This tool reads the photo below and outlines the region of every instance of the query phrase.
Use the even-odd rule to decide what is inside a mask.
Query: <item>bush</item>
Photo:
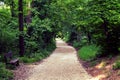
[[[45,58],[50,55],[53,50],[52,48],[52,50],[48,51],[50,50],[41,50],[41,52],[37,53],[32,53],[32,54],[28,56],[28,55],[25,56],[20,58],[20,61],[26,63],[31,63],[39,61]]]
[[[47,54],[41,53],[33,53],[35,54],[31,54],[30,56],[25,56],[20,58],[20,62],[21,61],[25,63],[31,63],[42,60],[42,59],[46,57],[45,55]]]
[[[73,46],[76,48],[80,48],[81,47],[81,43],[76,41],[73,41]]]
[[[86,45],[88,46],[83,46],[78,52],[79,57],[83,60],[88,61],[94,60],[100,52],[98,51],[100,51],[100,47],[95,45]]]
[[[6,8],[4,9],[1,8],[0,11],[0,52],[2,53],[9,52],[7,51],[11,50],[15,52],[19,51],[18,50],[17,48],[18,44],[18,37],[19,39],[18,34],[19,34],[18,29],[18,22],[17,18],[11,18],[11,15],[9,9]]]
[[[0,48],[0,52],[8,52],[9,50],[13,50],[14,51],[18,49],[16,48],[18,45],[17,41],[18,43],[17,39],[18,41],[18,37],[16,37],[17,33],[17,31],[13,31],[8,28],[9,29],[2,29],[0,35],[1,39],[0,37],[0,46],[1,44]]]
[[[87,40],[84,39],[78,42],[79,41],[73,41],[73,46],[76,48],[78,48],[82,47],[82,46],[87,44]]]
[[[5,68],[5,64],[1,63],[0,64],[0,80],[11,80],[13,77],[13,73]]]
[[[52,27],[52,23],[51,20],[46,18],[47,19],[41,20],[38,16],[34,16],[36,17],[33,17],[32,23],[28,26],[26,26],[27,32],[26,31],[25,42],[25,46],[26,52],[24,53],[27,53],[29,55],[33,53],[40,52],[42,52],[39,50],[46,49],[47,49],[48,46],[54,44],[55,42],[54,38],[55,40],[55,33]]]
[[[22,57],[21,56],[20,61],[21,61],[25,63],[32,63],[38,61],[38,59],[41,60],[39,58],[35,58],[34,56],[34,58],[30,58],[26,56]]]
[[[115,62],[115,64],[113,66],[114,71],[116,69],[120,69],[120,61],[119,61]]]

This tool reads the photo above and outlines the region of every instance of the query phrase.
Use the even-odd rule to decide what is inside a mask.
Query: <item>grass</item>
[[[84,46],[80,49],[79,49],[78,53],[79,57],[83,60],[88,61],[94,60],[97,56],[100,50],[100,47],[99,47],[95,45],[86,45],[88,46]]]

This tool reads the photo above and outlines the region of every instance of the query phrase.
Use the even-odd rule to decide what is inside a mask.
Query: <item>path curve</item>
[[[23,80],[96,80],[94,79],[89,75],[87,73],[79,62],[77,58],[76,50],[71,46],[67,45],[64,41],[60,40],[57,40],[56,45],[57,43],[57,47],[56,49],[51,55],[51,56],[46,59],[43,60],[43,62],[37,65],[33,68],[31,68],[29,72],[29,76],[25,79]]]

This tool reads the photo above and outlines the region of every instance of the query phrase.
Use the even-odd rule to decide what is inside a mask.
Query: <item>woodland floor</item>
[[[114,63],[120,59],[120,56],[115,56],[110,58],[108,57],[103,57],[93,61],[89,62],[81,61],[81,62],[88,73],[92,75],[94,77],[96,77],[100,80],[120,80],[120,70],[119,69],[115,70],[113,68]]]
[[[41,61],[36,63],[30,64],[25,65],[23,64],[20,65],[17,70],[14,70],[14,76],[15,74],[14,80],[99,80],[96,76],[96,78],[91,76],[91,75],[88,74],[80,62],[77,57],[77,52],[73,47],[68,45],[64,42],[61,40],[57,40],[56,45],[57,43],[57,47],[53,53],[47,58]]]

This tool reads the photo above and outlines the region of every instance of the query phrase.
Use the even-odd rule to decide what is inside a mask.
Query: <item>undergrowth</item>
[[[21,57],[20,60],[21,61],[25,63],[31,63],[39,61],[50,55],[50,52],[48,51],[43,51],[45,52],[40,53],[42,52],[38,53],[33,53],[32,55],[28,56]]]
[[[83,46],[80,50],[79,48],[78,54],[81,59],[86,61],[90,61],[95,59],[99,53],[100,51],[100,47],[99,47],[95,45],[85,45],[87,46]]]
[[[49,56],[56,47],[55,44],[54,45],[50,45],[46,48],[48,49],[42,49],[35,53],[29,54],[31,55],[28,54],[20,58],[20,61],[26,63],[31,63],[39,61]]]
[[[13,78],[13,73],[9,70],[5,68],[5,64],[1,63],[0,64],[0,80],[12,80]]]
[[[114,65],[113,64],[113,69],[116,70],[116,69],[120,69],[120,61],[116,61]]]

